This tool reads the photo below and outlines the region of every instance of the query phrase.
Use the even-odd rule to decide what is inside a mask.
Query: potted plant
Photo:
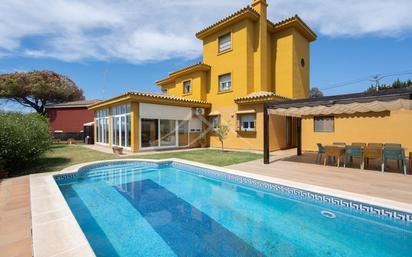
[[[0,159],[0,179],[7,178],[9,173],[5,168],[5,163],[4,161]]]
[[[201,148],[205,148],[207,146],[207,142],[206,138],[204,134],[202,134],[198,140],[198,142]]]
[[[113,146],[112,149],[113,149],[113,153],[120,155],[124,154],[123,153],[123,147],[115,146]]]

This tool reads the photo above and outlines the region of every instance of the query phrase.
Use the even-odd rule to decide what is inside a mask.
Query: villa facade
[[[220,142],[212,131],[221,124],[229,125],[229,133],[225,141],[225,147],[234,149],[263,150],[263,103],[271,101],[284,101],[290,99],[308,98],[309,91],[310,42],[316,40],[316,34],[297,16],[275,23],[267,19],[267,2],[263,0],[254,0],[251,6],[246,7],[202,30],[196,34],[196,38],[203,41],[203,62],[170,73],[167,77],[156,82],[164,94],[149,94],[137,92],[131,92],[99,103],[89,108],[95,111],[96,131],[95,143],[111,146],[120,146],[128,148],[133,152],[149,149],[180,147],[193,147],[198,145],[197,140],[203,133],[210,147],[220,147]],[[296,121],[292,118],[270,115],[270,149],[275,150],[296,146]]]

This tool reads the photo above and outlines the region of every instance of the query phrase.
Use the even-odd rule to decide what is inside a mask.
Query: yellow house
[[[111,146],[121,146],[134,151],[150,149],[178,147],[197,147],[199,137],[206,134],[206,140],[211,147],[220,147],[220,142],[212,131],[221,125],[228,125],[229,133],[224,142],[226,148],[254,150],[264,150],[263,113],[264,103],[292,99],[308,98],[309,91],[310,42],[316,40],[316,34],[297,16],[275,23],[267,19],[267,0],[253,0],[252,4],[232,14],[197,33],[196,37],[203,42],[203,62],[170,73],[167,77],[156,82],[164,94],[150,94],[131,92],[99,103],[90,108],[96,112],[96,143]],[[270,115],[268,121],[270,137],[269,148],[275,150],[296,146],[296,118]]]

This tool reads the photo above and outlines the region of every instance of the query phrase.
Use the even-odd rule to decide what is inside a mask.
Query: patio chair
[[[362,146],[358,145],[354,145],[350,146],[346,146],[345,149],[345,153],[344,166],[345,168],[349,158],[349,162],[351,166],[354,158],[358,158],[360,161],[360,169],[363,170],[364,166],[364,151]]]
[[[321,143],[317,143],[318,151],[316,159],[316,163],[321,162],[323,154],[325,153],[325,150],[322,144]]]
[[[367,144],[365,143],[356,142],[351,144],[353,145],[351,146],[360,146],[364,148],[364,146],[365,148]]]
[[[381,143],[368,143],[368,147],[381,148],[383,147],[383,144]]]
[[[401,145],[401,144],[390,143],[386,143],[385,145],[384,143],[384,147],[399,148],[403,147]]]
[[[384,148],[400,148],[402,147],[401,144],[393,143],[386,143],[385,145],[384,143]],[[398,170],[400,167],[399,160],[398,159],[397,164]]]
[[[403,148],[391,147],[385,147],[383,151],[383,157],[381,170],[383,174],[385,167],[387,159],[388,160],[393,160],[400,161],[402,162],[403,170],[404,175],[406,175],[406,167],[405,152]]]
[[[382,160],[382,150],[383,144],[377,143],[369,143],[364,149],[364,158],[366,162],[366,166],[370,167],[369,166],[369,160],[372,159],[378,160]]]

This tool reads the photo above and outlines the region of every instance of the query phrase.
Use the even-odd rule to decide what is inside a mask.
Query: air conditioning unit
[[[205,109],[203,108],[194,108],[192,109],[193,111],[193,115],[199,116],[200,115],[204,115],[205,113]]]

